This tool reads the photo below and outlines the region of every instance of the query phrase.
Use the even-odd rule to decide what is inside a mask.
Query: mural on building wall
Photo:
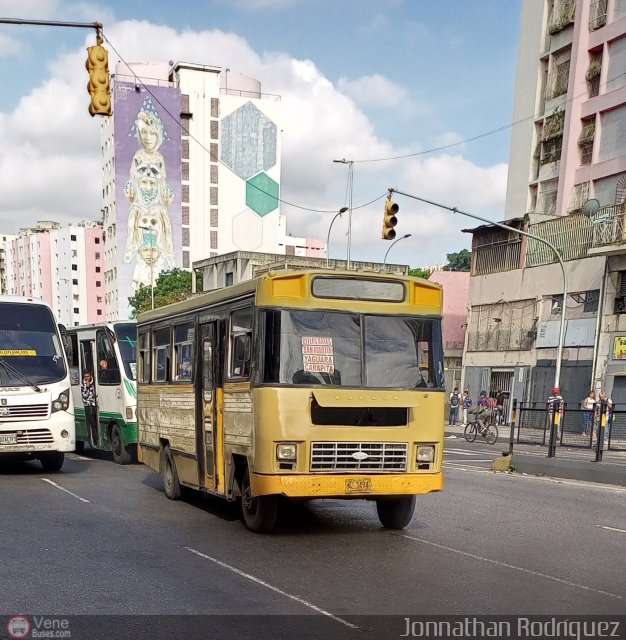
[[[150,92],[142,88],[138,92],[132,83],[117,82],[115,88],[116,191],[118,255],[123,256],[123,264],[118,263],[119,300],[127,299],[141,284],[149,285],[152,279],[157,280],[159,274],[182,264],[181,233],[182,217],[180,199],[181,169],[181,142],[180,127],[172,118],[180,113],[180,90],[176,88],[149,86]]]

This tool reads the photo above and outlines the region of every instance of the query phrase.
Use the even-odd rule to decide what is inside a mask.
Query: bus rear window
[[[326,277],[315,277],[312,283],[312,293],[315,297],[323,298],[348,299],[391,302],[403,302],[405,298],[405,288],[404,283],[381,280],[368,280],[352,278]]]

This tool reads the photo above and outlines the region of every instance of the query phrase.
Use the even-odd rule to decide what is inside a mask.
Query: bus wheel
[[[41,464],[44,471],[49,472],[54,472],[59,471],[62,467],[64,463],[64,452],[53,452],[51,453],[42,454],[39,459]]]
[[[110,444],[113,457],[115,463],[123,465],[130,464],[132,461],[132,455],[124,446],[120,429],[117,424],[113,424],[110,433]]]
[[[81,440],[76,440],[75,447],[75,452],[80,453],[81,453],[85,450],[84,449],[85,442]]]
[[[163,480],[165,493],[168,498],[172,500],[177,500],[181,498],[181,485],[180,485],[176,468],[175,462],[170,452],[169,447],[165,447],[163,453],[164,457]]]
[[[241,491],[242,495],[241,501],[243,517],[246,527],[251,531],[260,533],[267,532],[273,529],[276,521],[278,506],[277,496],[263,496],[253,497],[252,495],[250,482],[249,469],[246,467],[242,481]]]
[[[376,501],[378,517],[381,523],[385,528],[394,529],[401,529],[407,526],[410,522],[414,514],[416,499],[415,495],[392,499],[380,499]]]

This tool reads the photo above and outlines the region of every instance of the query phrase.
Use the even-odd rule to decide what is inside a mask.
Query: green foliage
[[[459,252],[447,254],[448,263],[444,267],[444,271],[470,271],[471,263],[471,253],[466,249]]]
[[[163,272],[159,275],[155,283],[154,290],[154,307],[156,308],[184,300],[190,296],[192,292],[192,273],[176,268],[170,271]],[[138,314],[151,309],[151,287],[148,285],[141,285],[134,295],[128,299],[132,309],[131,314],[131,318],[136,318]]]
[[[432,271],[424,268],[415,268],[413,269],[409,269],[409,272],[408,272],[410,276],[419,277],[427,279],[430,275]]]

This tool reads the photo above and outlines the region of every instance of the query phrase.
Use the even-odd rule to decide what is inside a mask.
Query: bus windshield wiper
[[[42,391],[40,387],[17,369],[7,362],[4,358],[0,357],[0,363],[4,366],[5,370],[8,374],[16,377],[29,386],[34,390],[39,393]]]

